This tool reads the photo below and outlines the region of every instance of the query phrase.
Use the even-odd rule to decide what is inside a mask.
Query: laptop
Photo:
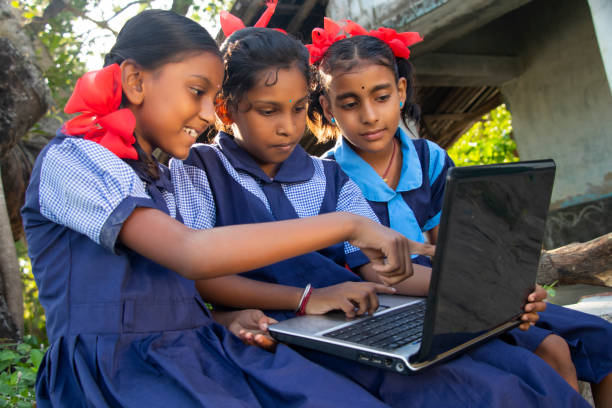
[[[289,319],[269,327],[270,334],[278,341],[320,351],[400,373],[408,374],[445,360],[517,326],[527,296],[534,288],[554,179],[555,165],[551,159],[490,165],[450,168],[447,174],[445,193],[428,297],[420,298],[396,295],[379,295],[380,306],[374,314],[349,320],[339,311],[320,316],[301,316]]]

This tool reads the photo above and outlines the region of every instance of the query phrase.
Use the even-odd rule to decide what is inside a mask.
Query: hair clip
[[[220,22],[222,30],[225,36],[228,37],[235,32],[246,27],[243,21],[239,18],[226,11],[220,11]],[[275,11],[278,1],[279,0],[267,0],[266,3],[267,8],[254,25],[253,27],[266,27]],[[274,29],[276,30],[286,34],[285,30],[279,29]]]

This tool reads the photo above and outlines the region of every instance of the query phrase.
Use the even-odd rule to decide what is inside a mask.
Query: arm
[[[439,225],[436,225],[435,227],[430,230],[425,232],[425,234],[429,243],[436,246],[437,242],[439,229]]]
[[[410,252],[428,255],[434,252],[431,246],[410,241],[399,234],[364,217],[346,213],[333,213],[293,220],[257,224],[239,225],[202,230],[192,230],[158,210],[149,208],[136,208],[124,222],[118,237],[123,244],[144,256],[190,279],[203,279],[233,274],[254,269],[289,258],[324,248],[341,241],[348,241],[362,249],[372,262],[374,270],[382,275],[387,284],[397,283],[412,274]]]
[[[227,276],[218,278],[197,281],[195,285],[203,298],[215,304],[237,308],[254,308],[268,310],[296,310],[305,289],[296,287],[258,281],[240,276]],[[322,288],[314,289],[306,306],[305,314],[323,314],[333,310],[342,310],[348,318],[367,313],[374,313],[378,307],[378,301],[376,293],[383,293],[394,294],[395,290],[384,285],[367,282],[345,282],[335,285]]]
[[[398,294],[412,296],[427,296],[428,293],[431,275],[431,268],[413,263],[413,275],[409,278],[393,286],[396,290]],[[372,264],[368,263],[359,268],[358,272],[364,280],[372,282],[381,282],[381,281],[378,275],[372,268]]]

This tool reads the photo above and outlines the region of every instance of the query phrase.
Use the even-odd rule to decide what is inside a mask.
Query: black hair
[[[321,95],[326,95],[327,85],[324,75],[349,72],[364,60],[371,63],[388,67],[393,73],[396,81],[403,77],[407,80],[406,93],[406,99],[401,109],[401,119],[408,126],[408,121],[413,121],[418,124],[420,120],[420,108],[415,101],[415,86],[414,71],[412,65],[407,59],[395,57],[390,47],[381,40],[375,37],[364,35],[359,35],[337,41],[330,46],[321,59],[314,65],[313,82],[311,89],[308,110],[308,126],[320,143],[338,138],[339,132],[337,127],[333,126],[325,117],[319,100]]]
[[[262,71],[275,70],[265,80],[266,86],[273,86],[278,81],[278,70],[296,67],[303,73],[308,87],[310,87],[311,75],[308,50],[302,43],[290,35],[268,28],[248,27],[235,32],[226,39],[221,46],[224,64],[224,77],[221,92],[221,97],[226,108],[236,110],[244,95],[258,83]]]
[[[104,67],[115,63],[120,64],[126,60],[130,60],[147,70],[154,70],[170,62],[177,62],[194,53],[209,52],[220,57],[217,44],[207,31],[201,25],[186,17],[168,10],[146,10],[129,19],[118,34],[114,45],[104,59]],[[136,142],[135,147],[139,156],[138,160],[126,160],[131,166],[139,168],[148,175],[156,179],[158,178],[158,170],[157,163],[142,150]]]

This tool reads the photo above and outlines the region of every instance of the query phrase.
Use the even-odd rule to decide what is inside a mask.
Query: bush
[[[35,395],[34,388],[37,371],[46,350],[46,346],[38,341],[37,337],[30,335],[25,335],[22,342],[16,343],[1,343],[0,348],[0,407],[5,407],[30,408],[35,406]]]
[[[516,149],[516,144],[512,137],[512,125],[511,114],[503,104],[484,115],[480,122],[476,123],[464,134],[448,149],[448,153],[457,166],[477,165],[518,161],[519,159]]]

